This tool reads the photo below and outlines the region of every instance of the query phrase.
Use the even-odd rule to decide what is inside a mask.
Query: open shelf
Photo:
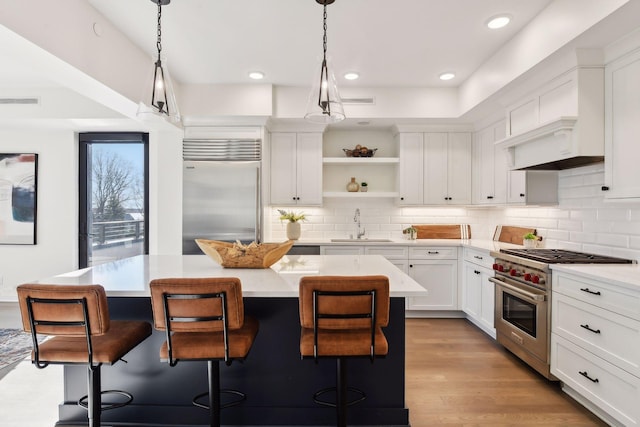
[[[399,163],[399,157],[323,157],[323,164],[356,164],[360,165],[367,164],[390,164]]]

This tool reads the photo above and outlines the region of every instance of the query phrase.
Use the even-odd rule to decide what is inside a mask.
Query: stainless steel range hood
[[[561,117],[559,119],[518,135],[512,136],[496,142],[496,146],[507,150],[510,170],[559,170],[579,167],[604,161],[604,135],[594,138],[593,134],[586,136],[580,134],[586,130],[578,127],[578,117]]]

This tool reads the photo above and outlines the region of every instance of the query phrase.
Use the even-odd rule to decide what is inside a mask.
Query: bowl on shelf
[[[377,148],[371,149],[364,147],[366,148],[344,149],[343,150],[345,153],[346,157],[374,157],[376,150],[377,152]]]

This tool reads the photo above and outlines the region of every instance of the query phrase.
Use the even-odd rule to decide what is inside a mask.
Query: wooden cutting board
[[[504,225],[497,225],[494,235],[493,240],[507,243],[511,243],[521,245],[523,244],[523,236],[528,233],[532,233],[537,234],[536,229],[534,228],[521,227]]]
[[[471,239],[471,230],[469,224],[426,224],[424,225],[412,225],[417,231],[417,239]]]

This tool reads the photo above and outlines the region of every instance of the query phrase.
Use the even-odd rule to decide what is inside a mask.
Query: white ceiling
[[[501,46],[508,41],[552,0],[337,0],[327,7],[328,53],[332,61],[339,86],[432,87],[458,86]],[[175,0],[162,9],[162,46],[174,79],[181,83],[209,84],[234,84],[251,82],[246,73],[259,69],[267,75],[262,82],[277,85],[307,86],[311,84],[318,59],[322,53],[322,6],[313,0]],[[152,55],[155,51],[157,5],[151,0],[87,0],[142,50]],[[490,30],[484,25],[491,16],[505,13],[512,15],[512,23],[504,29]],[[444,83],[437,77],[444,71],[454,71],[458,77]],[[361,77],[358,81],[347,81],[341,76],[348,71],[358,71]]]

